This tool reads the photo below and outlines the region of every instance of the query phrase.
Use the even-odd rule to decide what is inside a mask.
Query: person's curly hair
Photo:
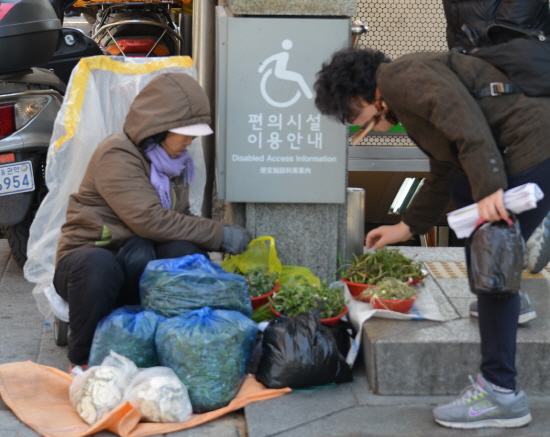
[[[359,113],[359,107],[355,100],[360,97],[368,103],[373,103],[375,98],[376,82],[376,73],[380,64],[391,61],[383,52],[367,49],[360,49],[348,48],[334,53],[329,63],[323,63],[322,68],[317,74],[317,79],[314,86],[316,93],[315,104],[322,114],[332,117],[340,122],[345,123],[356,118]]]

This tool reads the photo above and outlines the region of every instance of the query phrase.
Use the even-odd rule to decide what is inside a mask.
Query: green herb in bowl
[[[248,287],[250,297],[260,297],[272,291],[275,287],[278,277],[278,272],[271,272],[264,268],[259,267],[259,268],[250,269],[247,273],[239,273],[245,277]]]
[[[280,313],[284,313],[287,317],[294,317],[320,307],[321,319],[331,318],[340,315],[344,310],[344,300],[341,288],[333,288],[327,285],[326,281],[322,281],[319,286],[300,283],[293,283],[282,286],[280,290],[274,294],[270,300],[274,309]]]
[[[398,249],[383,248],[375,252],[363,254],[361,257],[355,259],[343,273],[341,278],[350,282],[360,284],[376,284],[385,278],[395,278],[403,282],[406,282],[412,279],[420,280],[424,278],[424,274],[422,270],[422,263],[416,262],[409,258],[404,256]]]
[[[409,299],[417,296],[418,290],[413,286],[406,284],[400,280],[393,278],[385,278],[378,283],[378,284],[364,292],[360,298],[364,298],[363,294],[367,294],[373,299],[377,298],[380,299]]]

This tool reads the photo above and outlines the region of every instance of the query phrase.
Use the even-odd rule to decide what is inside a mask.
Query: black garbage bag
[[[300,315],[294,318],[278,317],[273,319],[263,333],[262,352],[256,375],[257,380],[269,388],[301,388],[336,383],[350,382],[352,378],[351,369],[340,352],[334,337],[328,328],[320,323],[320,316],[317,309]]]
[[[524,259],[524,242],[517,219],[515,217],[511,226],[504,221],[483,224],[477,228],[467,241],[466,248],[466,259],[469,283],[472,292],[477,295],[490,295],[494,297],[509,297],[517,294],[520,287],[520,282]]]

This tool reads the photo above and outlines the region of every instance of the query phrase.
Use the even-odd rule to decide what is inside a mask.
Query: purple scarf
[[[195,178],[195,170],[194,161],[187,150],[180,156],[176,158],[170,158],[164,149],[157,142],[149,145],[144,153],[151,162],[151,175],[150,179],[151,183],[157,192],[163,207],[170,209],[172,205],[170,193],[170,180],[169,176],[174,177],[178,176],[184,173],[184,177],[183,181],[185,185],[192,183]]]

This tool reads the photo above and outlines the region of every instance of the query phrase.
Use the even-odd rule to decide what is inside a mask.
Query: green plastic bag
[[[269,236],[262,236],[251,241],[246,251],[239,255],[229,256],[222,262],[221,267],[231,273],[246,273],[250,270],[257,268],[263,268],[270,272],[276,272],[280,274],[282,271],[282,266],[277,254],[274,238]]]
[[[299,266],[288,266],[284,265],[286,266],[282,266],[282,272],[279,277],[279,282],[281,287],[287,284],[291,284],[297,282],[308,285],[320,286],[320,279],[313,274],[308,268]]]

